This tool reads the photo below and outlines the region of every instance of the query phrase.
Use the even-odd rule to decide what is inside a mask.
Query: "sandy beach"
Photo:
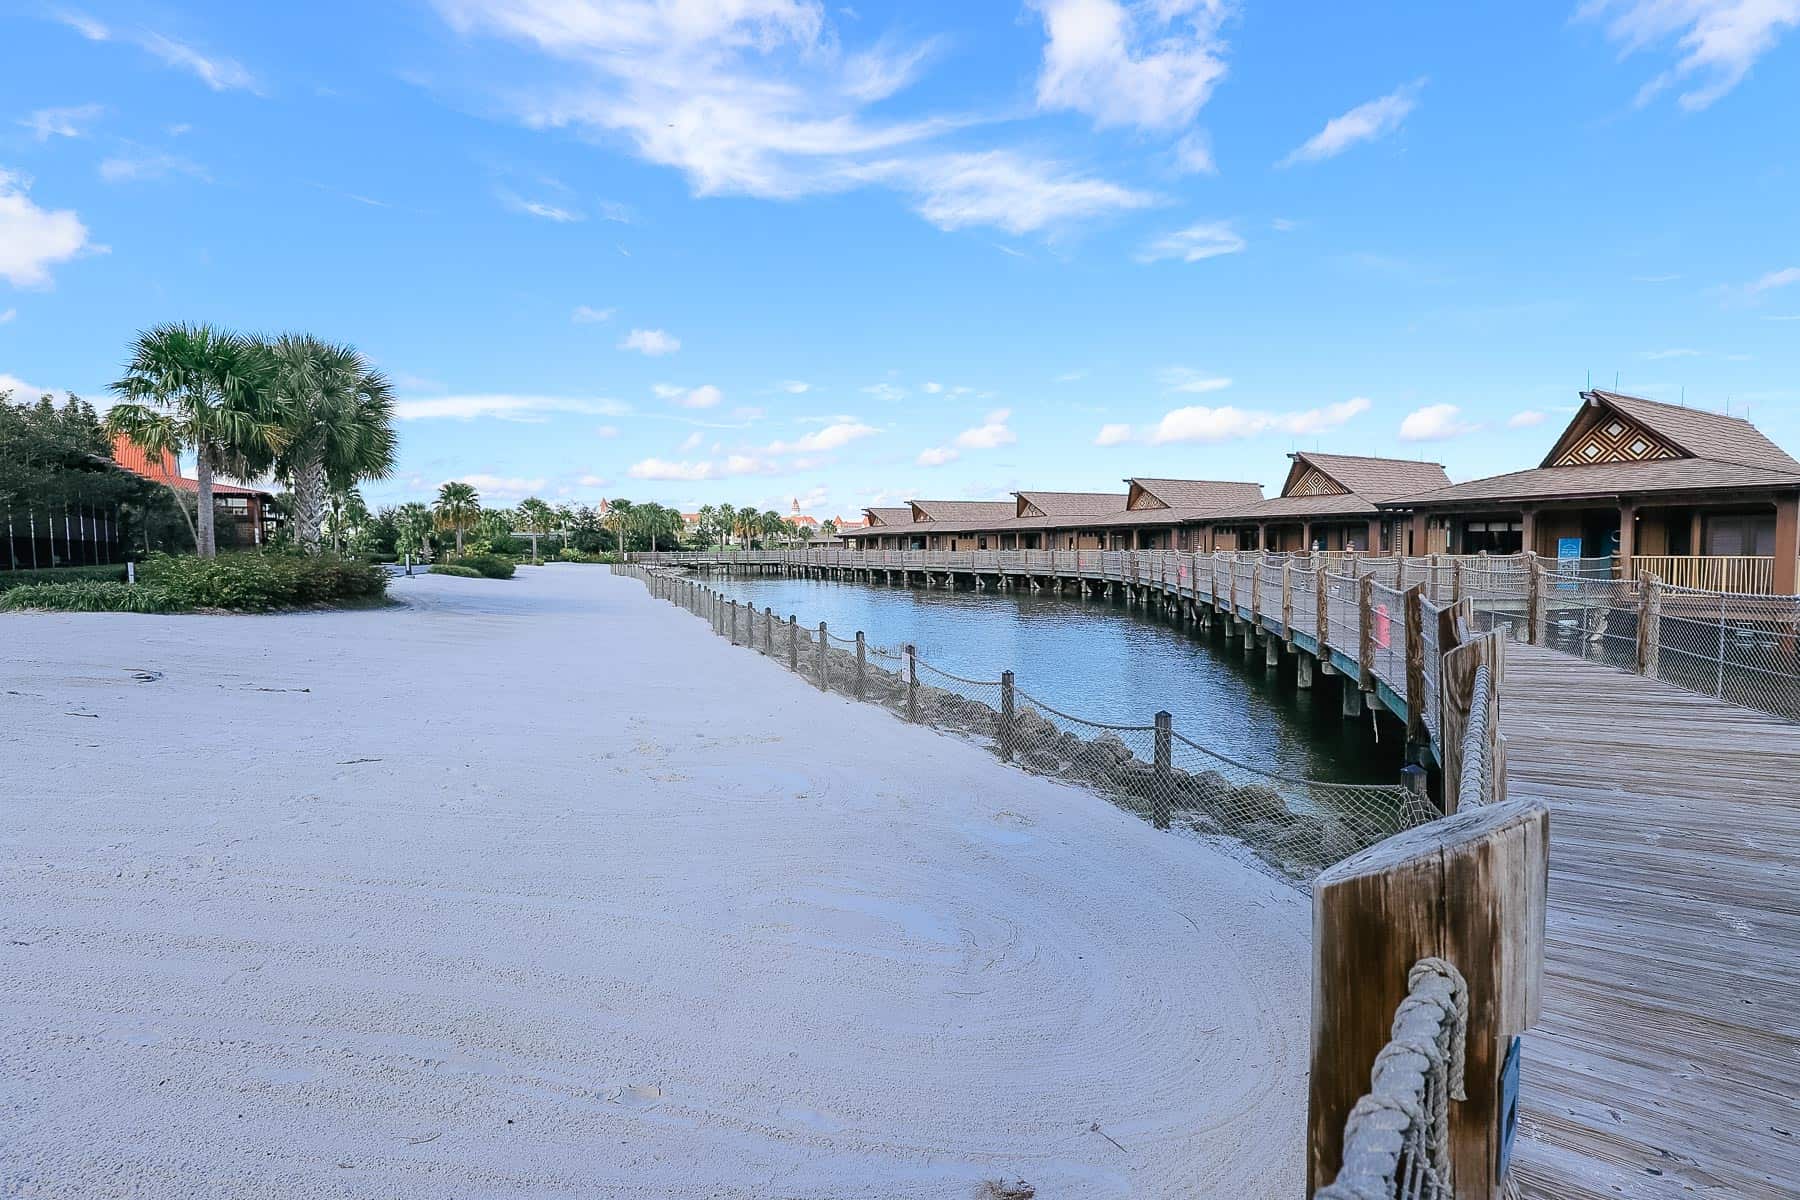
[[[1287,1197],[1303,1188],[1309,908],[1300,893],[1205,845],[1160,833],[1095,796],[1005,767],[980,750],[807,685],[599,566],[524,568],[511,583],[426,576],[397,581],[387,610],[266,616],[0,615],[0,719],[8,740],[0,808],[0,1195],[31,1197],[665,1197],[922,1198],[990,1196],[989,1182],[1025,1180],[1040,1198]]]

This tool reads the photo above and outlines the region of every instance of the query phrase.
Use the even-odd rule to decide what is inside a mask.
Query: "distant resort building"
[[[221,545],[255,546],[264,544],[282,520],[272,493],[265,490],[216,482],[213,486],[216,536]],[[112,458],[118,465],[128,471],[178,491],[198,494],[198,481],[181,476],[175,455],[166,451],[154,460],[125,436],[114,438]]]
[[[1314,452],[1294,452],[1280,496],[1266,499],[1256,483],[1132,477],[1123,493],[1019,491],[1009,500],[914,500],[905,506],[869,507],[859,528],[840,527],[836,542],[859,550],[1236,550],[1362,552],[1377,554],[1513,554],[1525,549],[1550,558],[1614,558],[1622,576],[1648,570],[1669,584],[1740,592],[1790,594],[1800,591],[1800,463],[1745,420],[1604,391],[1587,391],[1577,414],[1536,468],[1453,485],[1441,463]]]

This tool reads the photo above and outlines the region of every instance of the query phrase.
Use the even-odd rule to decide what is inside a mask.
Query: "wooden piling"
[[[1000,720],[998,734],[999,751],[1001,759],[1006,762],[1013,762],[1015,735],[1016,697],[1015,676],[1013,671],[1007,670],[1001,673]]]
[[[1172,715],[1166,711],[1158,711],[1154,717],[1154,741],[1153,762],[1154,780],[1151,801],[1151,815],[1154,828],[1165,830],[1170,827],[1170,790],[1172,786]]]

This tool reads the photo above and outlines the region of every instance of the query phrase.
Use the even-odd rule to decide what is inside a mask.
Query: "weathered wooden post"
[[[1359,581],[1359,655],[1360,685],[1363,691],[1373,692],[1377,684],[1374,667],[1375,653],[1375,618],[1373,598],[1374,579],[1372,575],[1363,575]]]
[[[774,655],[773,628],[775,623],[771,607],[765,605],[764,616],[764,655],[770,657]]]
[[[788,622],[789,650],[789,670],[798,674],[798,652],[799,651],[797,617],[791,613]]]
[[[1647,572],[1640,572],[1636,654],[1637,673],[1654,677],[1658,674],[1660,643],[1661,584],[1658,577]]]
[[[1001,699],[998,744],[1001,759],[1006,762],[1013,761],[1014,753],[1016,702],[1015,673],[1007,669],[1001,673]]]
[[[864,632],[859,630],[855,636],[855,652],[856,660],[854,684],[854,698],[860,701],[865,698],[866,672],[866,644]]]
[[[1533,645],[1540,644],[1545,572],[1535,552],[1527,551],[1525,557],[1525,565],[1528,573],[1527,592],[1527,643]]]
[[[828,690],[829,681],[828,670],[828,640],[827,622],[821,621],[818,628],[817,661],[817,681],[820,691]]]
[[[1151,803],[1151,818],[1154,829],[1165,830],[1170,827],[1171,790],[1173,786],[1172,773],[1172,715],[1167,710],[1156,712],[1154,719],[1153,777]]]
[[[1285,558],[1282,564],[1281,591],[1281,615],[1282,633],[1285,638],[1291,639],[1293,635],[1292,570],[1292,558]]]
[[[1426,721],[1427,691],[1423,632],[1424,624],[1424,591],[1422,583],[1404,591],[1405,665],[1405,680],[1408,760],[1415,762],[1422,761],[1429,748],[1429,729]]]
[[[738,626],[739,603],[734,599],[729,602],[728,610],[729,630],[729,639],[732,645],[739,645]]]
[[[1314,558],[1316,573],[1315,577],[1316,599],[1315,619],[1318,656],[1320,663],[1329,665],[1330,661],[1327,641],[1329,632],[1328,581],[1325,561]]]
[[[1544,927],[1549,823],[1547,808],[1539,801],[1518,800],[1477,809],[1416,827],[1369,848],[1321,873],[1314,886],[1313,1026],[1308,1125],[1308,1194],[1335,1178],[1342,1162],[1344,1122],[1356,1101],[1369,1090],[1371,1066],[1390,1036],[1395,1010],[1408,991],[1408,974],[1422,958],[1438,957],[1455,966],[1467,983],[1468,1013],[1463,1086],[1465,1098],[1448,1103],[1449,1144],[1456,1196],[1492,1200],[1502,1195],[1503,1075],[1511,1041],[1538,1021],[1543,982]]]
[[[1461,599],[1463,594],[1463,569],[1461,559],[1453,556],[1451,565],[1452,579],[1451,598],[1453,602]]]
[[[918,723],[918,679],[915,647],[909,643],[904,648],[906,676],[906,702],[907,720],[911,723]]]

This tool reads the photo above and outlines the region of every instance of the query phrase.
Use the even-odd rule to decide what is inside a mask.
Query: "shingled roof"
[[[1016,500],[975,501],[961,500],[935,501],[913,500],[912,507],[917,519],[930,522],[947,531],[953,528],[983,528],[1013,519],[1016,515]]]
[[[1222,510],[1217,516],[1219,520],[1244,521],[1303,520],[1313,518],[1375,516],[1381,503],[1423,488],[1447,485],[1449,480],[1442,464],[1412,460],[1296,451],[1288,455],[1293,461],[1280,497]]]
[[[1260,501],[1263,497],[1260,483],[1248,482],[1135,477],[1128,480],[1131,500],[1135,504],[1144,495],[1170,509],[1208,511]],[[1150,508],[1138,508],[1133,511],[1148,512]]]
[[[1395,501],[1411,508],[1472,502],[1542,500],[1637,493],[1760,490],[1800,487],[1800,463],[1744,419],[1594,389],[1582,394],[1584,405],[1550,449],[1541,466],[1422,492]],[[1625,421],[1613,444],[1624,443],[1618,455],[1642,454],[1640,459],[1585,462],[1575,450],[1612,432],[1608,422],[1619,417]]]
[[[1035,516],[1027,508],[1034,508],[1045,517],[1086,517],[1103,516],[1124,511],[1128,500],[1125,494],[1107,493],[1037,491],[1023,491],[1015,493],[1018,503],[1016,515],[1023,520]]]
[[[865,514],[869,519],[869,526],[890,526],[911,524],[913,520],[913,511],[910,506],[897,506],[895,507],[873,507],[864,509]]]

